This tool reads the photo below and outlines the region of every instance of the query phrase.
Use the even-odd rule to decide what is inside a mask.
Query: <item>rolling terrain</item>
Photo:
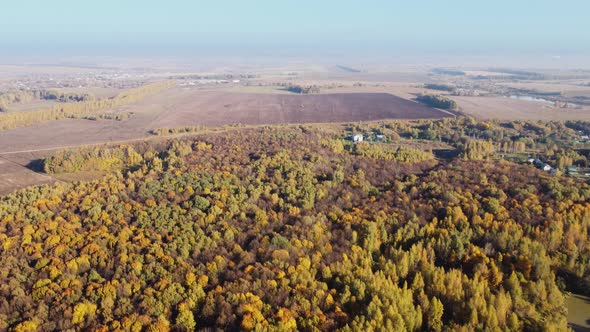
[[[38,158],[31,156],[60,149],[86,145],[141,140],[151,136],[150,132],[159,128],[171,128],[187,126],[201,126],[216,127],[235,124],[251,125],[272,124],[346,122],[388,119],[421,119],[450,117],[452,114],[432,108],[385,93],[348,93],[313,95],[293,95],[237,93],[221,91],[204,91],[193,89],[173,88],[133,104],[119,107],[107,112],[112,114],[133,113],[131,117],[123,121],[103,120],[67,119],[38,123],[34,125],[0,132],[0,154],[5,162],[0,164],[0,172],[5,175],[0,178],[0,194],[5,194],[28,185],[52,182],[52,179],[33,172],[25,166]]]
[[[434,109],[385,93],[332,94],[312,95],[287,95],[231,93],[220,91],[203,91],[175,88],[147,98],[135,104],[116,108],[111,113],[133,112],[133,116],[124,121],[70,119],[46,122],[27,127],[0,132],[0,141],[4,143],[0,148],[0,153],[46,149],[67,146],[127,140],[149,136],[150,131],[164,127],[201,126],[220,126],[234,124],[257,125],[266,124],[311,123],[368,121],[386,119],[434,119],[453,116],[446,112]]]

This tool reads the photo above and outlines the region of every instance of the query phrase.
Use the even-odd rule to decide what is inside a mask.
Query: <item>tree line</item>
[[[440,95],[436,95],[428,94],[424,93],[417,96],[416,100],[426,105],[437,108],[449,110],[457,110],[458,106],[456,102],[449,98]]]
[[[121,92],[117,96],[112,98],[96,99],[91,98],[87,100],[74,102],[59,103],[46,109],[42,109],[34,111],[4,113],[0,114],[0,130],[4,130],[31,125],[40,122],[70,118],[81,118],[89,116],[96,112],[136,102],[147,96],[152,95],[172,87],[175,83],[171,81],[166,81],[149,84],[136,88]]]
[[[39,89],[27,90],[22,89],[20,90],[11,90],[0,94],[0,111],[10,111],[10,105],[16,103],[24,103],[36,100],[47,100],[56,101],[64,103],[69,102],[81,102],[95,99],[94,95],[87,93],[65,92],[50,90]]]
[[[438,83],[426,83],[425,85],[424,83],[424,88],[434,90],[442,91],[451,92],[455,91],[456,87],[452,85],[448,84]]]
[[[285,84],[285,89],[290,92],[298,94],[319,94],[320,92],[320,87],[314,85],[308,86],[299,85],[291,84],[287,84],[286,86]]]

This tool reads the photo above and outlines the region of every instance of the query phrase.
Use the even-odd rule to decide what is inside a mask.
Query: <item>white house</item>
[[[364,139],[362,134],[354,134],[352,137],[353,142],[358,143],[358,142],[362,142]]]

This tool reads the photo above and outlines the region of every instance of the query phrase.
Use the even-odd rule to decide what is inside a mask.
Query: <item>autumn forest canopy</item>
[[[582,122],[483,122],[461,117],[427,121],[389,121],[343,125],[314,125],[229,128],[218,132],[192,133],[179,138],[161,138],[131,145],[106,146],[58,152],[44,161],[44,171],[51,174],[99,171],[106,175],[89,181],[31,187],[0,198],[0,330],[61,330],[190,331],[208,328],[225,330],[334,331],[454,331],[499,330],[551,331],[567,330],[565,292],[590,293],[590,188],[585,179],[567,175],[568,166],[588,167],[588,150],[570,145],[590,124]],[[556,170],[549,173],[525,161],[529,157],[540,159]],[[362,133],[364,142],[354,143],[351,136]],[[14,126],[28,120],[14,117]]]

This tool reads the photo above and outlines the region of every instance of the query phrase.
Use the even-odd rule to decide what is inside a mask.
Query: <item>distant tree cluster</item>
[[[49,100],[61,102],[78,102],[94,100],[95,98],[92,94],[84,93],[67,92],[62,92],[54,90],[38,90],[40,89],[26,90],[13,90],[2,93],[0,93],[0,105],[7,109],[9,104],[30,102],[36,100]]]
[[[421,94],[417,96],[416,100],[426,105],[437,108],[449,110],[454,110],[458,109],[457,103],[453,100],[443,96],[438,95],[426,94]]]
[[[453,92],[456,88],[455,86],[448,84],[430,83],[426,83],[428,84],[424,84],[424,88],[434,90],[450,92]]]
[[[547,78],[545,74],[534,72],[525,71],[512,69],[502,68],[491,68],[490,71],[493,72],[507,74],[513,79],[524,80],[542,80]]]
[[[314,85],[310,86],[294,85],[290,84],[285,87],[287,91],[299,94],[318,94],[320,93],[320,89],[319,87]]]
[[[94,115],[90,115],[81,117],[83,119],[96,121],[99,120],[106,120],[123,121],[127,120],[132,116],[135,114],[132,112],[127,112],[125,113],[106,113]]]
[[[68,92],[66,93],[53,90],[42,90],[36,98],[46,100],[52,100],[65,103],[68,102],[82,102],[95,100],[95,98],[92,94]]]
[[[201,131],[204,131],[206,128],[203,126],[184,126],[186,127],[166,128],[158,128],[151,131],[152,134],[158,136],[163,136],[179,134],[184,133],[193,133]]]
[[[443,69],[437,68],[438,69],[434,69],[431,71],[435,74],[443,75],[456,76],[463,76],[467,74],[464,71],[456,70]]]

